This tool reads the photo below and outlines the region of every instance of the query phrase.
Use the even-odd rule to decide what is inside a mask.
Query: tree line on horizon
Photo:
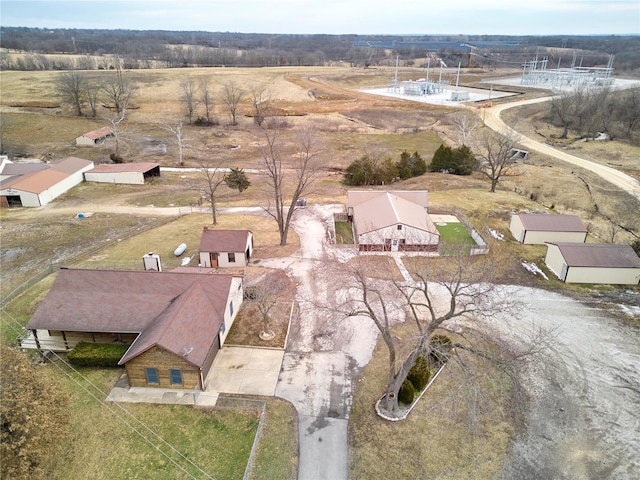
[[[610,54],[615,55],[614,68],[620,71],[629,71],[640,68],[640,58],[636,55],[640,47],[640,36],[549,36],[523,37],[499,35],[424,35],[420,36],[392,35],[265,34],[253,33],[184,31],[77,29],[55,29],[20,27],[1,27],[0,32],[5,53],[16,52],[27,54],[14,58],[4,53],[0,58],[0,67],[4,70],[86,70],[111,68],[108,56],[117,55],[122,58],[126,69],[155,68],[159,66],[170,68],[205,66],[263,67],[268,66],[320,66],[335,62],[342,62],[354,66],[395,65],[396,55],[404,66],[418,66],[415,61],[428,55],[441,58],[448,64],[492,68],[528,60],[538,52],[539,47],[549,48],[542,54],[547,55],[551,65],[558,60],[557,48],[574,50],[588,61],[599,65]],[[420,44],[425,41],[440,42],[513,42],[518,45],[480,48],[472,55],[467,51],[446,46],[433,51],[426,51]],[[392,42],[394,46],[392,50],[371,46],[362,46],[362,42]],[[106,57],[102,62],[94,57]]]

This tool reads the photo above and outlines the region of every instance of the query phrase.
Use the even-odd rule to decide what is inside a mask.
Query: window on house
[[[234,312],[233,301],[231,301],[229,306],[230,312],[230,316],[234,316],[233,315]]]
[[[169,370],[170,376],[170,381],[172,385],[182,385],[182,377],[181,370],[177,369],[171,369]]]
[[[386,245],[390,245],[391,243],[391,239],[385,239],[385,243]]]
[[[228,253],[228,261],[231,263],[235,263],[235,253],[231,252],[233,253]]]
[[[159,384],[158,374],[156,368],[146,368],[145,370],[146,376],[146,380],[148,384]]]
[[[221,333],[225,333],[226,329],[226,325],[224,320],[223,320],[220,331]]]
[[[397,225],[397,230],[402,230],[402,225],[400,224]]]

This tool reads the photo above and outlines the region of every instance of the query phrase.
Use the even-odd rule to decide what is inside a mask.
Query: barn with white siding
[[[394,251],[437,252],[440,238],[438,231],[427,213],[427,205],[428,199],[426,191],[347,191],[347,212],[353,223],[354,235],[360,251]]]
[[[545,260],[545,264],[560,280],[569,283],[613,284],[628,285],[640,285],[640,259],[630,245],[559,242],[549,243]]]
[[[543,214],[519,214],[511,216],[510,230],[515,239],[519,242],[525,244],[544,244],[547,242],[585,242],[587,237],[587,230],[580,218],[574,215],[555,215],[541,213]]]
[[[80,183],[84,180],[84,173],[94,167],[93,162],[75,157],[69,157],[47,165],[48,168],[21,175],[17,175],[6,179],[0,182],[0,206],[7,207],[39,207],[45,205]]]
[[[138,163],[110,164],[102,164],[84,173],[85,179],[88,182],[123,184],[144,184],[146,179],[160,176],[160,167],[158,163],[144,162]]]

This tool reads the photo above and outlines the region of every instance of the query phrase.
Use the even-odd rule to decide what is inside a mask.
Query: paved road
[[[518,134],[521,138],[520,142],[524,147],[589,170],[609,182],[624,190],[633,196],[640,200],[640,182],[629,176],[615,169],[565,153],[548,145]],[[514,131],[501,120],[500,115],[503,110],[519,106],[550,101],[553,97],[543,97],[529,100],[497,105],[487,109],[483,113],[485,124],[495,131],[505,134]]]

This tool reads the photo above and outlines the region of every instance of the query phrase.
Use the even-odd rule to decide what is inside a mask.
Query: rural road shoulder
[[[605,180],[620,188],[636,198],[640,201],[640,182],[629,176],[615,169],[563,152],[543,143],[534,140],[528,137],[523,136],[507,125],[500,117],[501,112],[507,109],[525,105],[550,101],[554,97],[542,97],[529,100],[496,105],[486,109],[483,113],[485,124],[498,133],[507,134],[511,132],[517,134],[520,138],[520,144],[527,148],[591,171]]]

